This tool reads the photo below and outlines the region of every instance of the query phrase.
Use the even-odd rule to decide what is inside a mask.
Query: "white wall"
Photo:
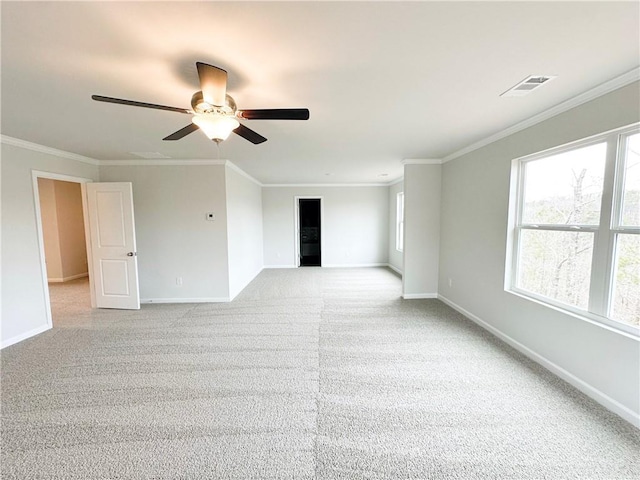
[[[396,248],[396,234],[397,212],[397,194],[404,191],[404,181],[397,182],[389,187],[389,237],[388,262],[391,267],[398,271],[402,272],[403,268],[403,252],[398,251]]]
[[[322,266],[333,266],[383,265],[388,263],[389,195],[387,186],[338,187],[267,187],[263,187],[264,262],[266,267],[292,267],[296,265],[295,252],[295,228],[294,197],[299,196],[308,196],[323,197],[324,218],[321,226],[322,244]]]
[[[604,96],[449,162],[443,166],[441,243],[440,258],[439,293],[448,301],[484,322],[505,338],[514,340],[526,351],[600,402],[639,425],[640,403],[640,344],[639,340],[505,292],[504,285],[510,169],[512,159],[639,121],[640,117],[639,83],[635,83]]]
[[[4,143],[1,144],[1,185],[2,308],[1,330],[0,337],[4,347],[50,328],[47,322],[46,290],[47,286],[44,280],[40,254],[33,187],[32,170],[36,170],[98,180],[98,167],[85,163]]]
[[[405,222],[403,281],[403,298],[436,298],[438,290],[438,281],[440,230],[441,165],[427,164],[405,164],[404,180]]]
[[[130,165],[126,166],[100,166],[100,179],[105,182],[133,182],[133,192],[141,302],[229,301],[229,291],[225,173],[225,165],[159,165],[149,166]],[[216,219],[212,222],[206,220],[206,212],[215,212]],[[177,278],[182,278],[182,285],[177,285]]]
[[[263,235],[262,212],[262,187],[256,183],[229,166],[226,166],[226,203],[228,224],[227,226],[228,246],[229,289],[231,300],[263,269]]]

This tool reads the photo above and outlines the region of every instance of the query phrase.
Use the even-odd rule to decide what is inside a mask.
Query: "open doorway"
[[[83,319],[87,319],[91,310],[91,301],[85,225],[81,184],[88,180],[52,174],[34,172],[34,188],[36,195],[38,215],[38,225],[41,236],[41,254],[44,266],[43,279],[47,288],[49,308],[49,321],[51,325],[59,327],[77,323]]]
[[[322,233],[321,218],[321,198],[298,198],[299,250],[299,266],[321,266],[321,237]]]

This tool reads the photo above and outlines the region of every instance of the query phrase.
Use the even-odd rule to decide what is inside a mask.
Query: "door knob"
[[[130,257],[131,257],[138,255],[134,252],[128,252],[126,255]]]

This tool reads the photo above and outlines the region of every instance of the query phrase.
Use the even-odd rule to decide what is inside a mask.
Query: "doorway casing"
[[[42,171],[32,170],[32,180],[39,252],[46,320],[45,330],[53,327],[53,322],[51,310],[51,301],[48,286],[48,281],[42,221],[42,213],[40,205],[40,196],[38,178],[62,181],[80,184],[87,258],[87,267],[88,267],[91,308],[98,308],[98,300],[96,290],[96,279],[94,275],[94,250],[92,244],[91,217],[95,220],[95,213],[90,212],[90,206],[88,202],[87,184],[97,185],[120,185],[117,183],[107,184],[94,182],[92,179]],[[137,274],[137,263],[135,263],[135,293],[137,306],[126,305],[122,306],[115,306],[103,305],[101,300],[100,308],[112,308],[139,309],[139,296]],[[133,225],[133,212],[131,212],[130,227],[133,231],[133,247],[135,247],[135,229]],[[135,258],[135,251],[127,255]],[[133,200],[129,198],[131,205]]]
[[[32,170],[32,177],[36,222],[42,279],[43,291],[45,302],[46,320],[48,328],[52,328],[53,324],[51,310],[51,306],[48,282],[44,243],[44,237],[42,223],[42,214],[40,206],[40,199],[38,181],[39,178],[62,181],[80,184],[82,191],[82,197],[83,213],[85,228],[85,242],[87,246],[87,257],[91,259],[91,246],[88,240],[88,234],[86,229],[88,222],[85,200],[85,184],[93,182],[92,179],[48,172]],[[91,262],[88,262],[88,267],[92,308],[95,308],[95,295],[92,285],[92,273]]]

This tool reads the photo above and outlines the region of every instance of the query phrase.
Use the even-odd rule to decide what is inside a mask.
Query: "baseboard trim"
[[[0,349],[4,349],[4,348],[12,345],[44,332],[52,328],[52,327],[48,325],[44,325],[31,330],[30,330],[19,335],[13,337],[2,342]]]
[[[405,299],[437,299],[439,294],[435,293],[423,293],[421,294],[402,294],[402,298]]]
[[[194,298],[149,298],[141,299],[140,302],[142,304],[150,304],[154,303],[161,304],[167,304],[190,303],[223,303],[231,301],[229,297],[196,297]]]
[[[327,268],[362,268],[381,267],[385,267],[389,265],[386,263],[368,263],[366,264],[323,264],[322,267]]]
[[[635,412],[588,383],[541,355],[489,324],[470,312],[444,296],[438,294],[437,298],[515,349],[553,373],[573,386],[592,399],[630,423],[640,429],[640,413]]]
[[[47,279],[48,283],[62,283],[73,280],[85,277],[88,277],[88,272],[78,274],[66,277],[58,278],[60,277],[53,278],[49,278]]]
[[[390,264],[386,264],[386,266],[397,273],[402,276],[403,274],[402,270],[401,270],[394,266]]]
[[[397,272],[402,275],[402,272],[394,267],[387,263],[371,263],[369,264],[324,264],[320,266],[323,268],[359,268],[382,267],[387,267],[391,268]],[[294,268],[298,268],[298,266],[288,264],[290,265],[266,265],[262,268],[267,269],[279,269]]]

